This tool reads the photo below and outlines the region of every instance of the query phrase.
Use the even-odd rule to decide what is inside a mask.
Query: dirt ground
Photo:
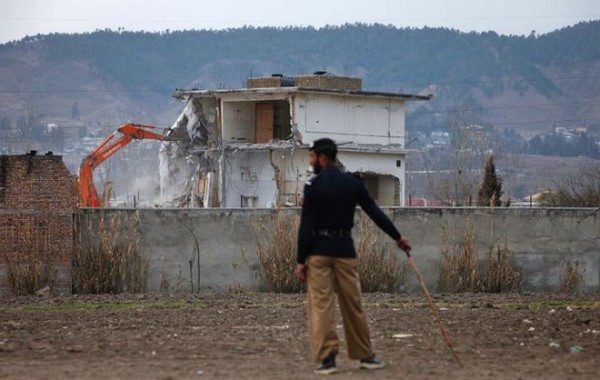
[[[122,295],[0,298],[0,379],[307,379],[322,377],[312,374],[314,364],[309,360],[304,296],[261,293],[226,294],[166,295]],[[340,372],[333,378],[368,379],[597,379],[600,372],[600,296],[522,295],[435,295],[435,302],[464,367],[457,365],[434,322],[425,298],[419,295],[393,294],[366,294],[363,301],[369,315],[373,344],[378,355],[389,364],[386,368],[374,371],[357,370],[358,363],[347,359],[343,341],[338,362]]]

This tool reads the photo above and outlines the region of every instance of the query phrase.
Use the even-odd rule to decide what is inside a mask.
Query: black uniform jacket
[[[359,205],[374,222],[379,227],[392,238],[396,240],[400,239],[401,235],[392,222],[377,205],[371,197],[363,181],[348,173],[344,173],[334,166],[327,166],[318,175],[307,182],[304,187],[304,195],[298,239],[297,263],[305,263],[307,255],[320,255],[344,258],[355,258],[356,254],[352,238],[343,233],[338,236],[323,236],[322,231],[350,231],[354,224],[355,207]]]

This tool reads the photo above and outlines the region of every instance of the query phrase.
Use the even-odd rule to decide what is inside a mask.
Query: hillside
[[[493,33],[465,33],[443,28],[401,29],[390,26],[357,24],[322,28],[244,28],[224,30],[181,31],[158,33],[100,30],[92,33],[39,35],[0,45],[0,153],[21,153],[28,149],[64,151],[85,136],[103,137],[123,123],[136,122],[167,126],[174,121],[182,105],[170,96],[176,88],[242,87],[248,77],[266,76],[276,73],[293,75],[325,70],[334,74],[362,77],[364,90],[426,94],[434,94],[434,100],[409,104],[407,119],[408,142],[415,139],[421,148],[430,143],[432,131],[451,131],[453,125],[483,125],[504,153],[576,156],[583,155],[593,158],[600,153],[600,145],[594,146],[600,135],[600,21],[582,23],[543,35],[503,36]],[[552,134],[557,126],[566,131],[585,130],[585,139],[564,147],[543,134]],[[70,158],[70,168],[75,172],[83,151]],[[518,193],[525,193],[536,186],[524,184]],[[49,134],[46,128],[50,122],[60,128]]]
[[[0,110],[14,121],[28,108],[39,111],[47,119],[71,119],[73,103],[78,102],[80,118],[86,123],[119,123],[127,119],[166,123],[171,121],[172,102],[169,97],[174,88],[191,87],[212,88],[226,86],[241,87],[247,77],[269,75],[273,73],[300,74],[320,69],[335,73],[362,77],[366,90],[417,93],[433,93],[436,97],[412,118],[411,130],[442,128],[449,110],[457,107],[481,109],[483,117],[496,124],[516,128],[526,134],[547,130],[554,124],[581,122],[599,130],[600,109],[594,101],[600,94],[600,21],[580,24],[541,36],[500,36],[494,33],[464,33],[447,29],[400,29],[388,26],[361,24],[322,28],[245,28],[220,31],[191,31],[163,33],[126,32],[107,30],[75,35],[57,34],[31,37],[0,46]]]

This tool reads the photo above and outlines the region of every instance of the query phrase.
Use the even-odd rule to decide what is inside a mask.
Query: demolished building
[[[313,75],[290,77],[279,75],[262,78],[249,78],[245,89],[179,90],[173,96],[185,103],[185,108],[171,128],[180,136],[178,143],[163,143],[160,152],[160,181],[162,205],[176,207],[213,207],[230,208],[299,206],[303,185],[309,176],[307,152],[312,141],[325,136],[334,139],[339,147],[339,163],[345,170],[361,173],[371,194],[381,206],[403,206],[405,202],[404,188],[405,158],[410,152],[405,145],[405,101],[430,100],[431,96],[362,91],[362,79],[336,76],[318,72]]]

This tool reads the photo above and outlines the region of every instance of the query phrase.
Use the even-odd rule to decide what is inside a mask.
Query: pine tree
[[[497,176],[494,161],[494,156],[490,155],[486,161],[484,176],[478,195],[477,205],[485,207],[494,206],[501,206],[502,186],[502,180]]]

